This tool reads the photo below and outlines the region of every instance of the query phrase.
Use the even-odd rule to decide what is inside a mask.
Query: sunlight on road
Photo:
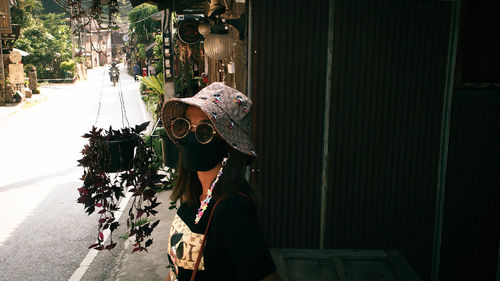
[[[30,216],[35,214],[35,211],[41,202],[50,194],[53,189],[63,182],[65,178],[73,180],[79,176],[80,171],[75,169],[71,172],[63,171],[62,176],[49,177],[45,180],[40,180],[36,179],[29,183],[23,184],[19,184],[19,187],[9,187],[4,191],[0,191],[0,214],[0,218],[2,218],[2,226],[0,229],[0,246],[2,246],[9,237],[24,220]]]
[[[119,97],[122,88],[124,104],[131,125],[142,123],[147,117],[144,113],[143,106],[137,91],[138,85],[131,77],[124,77],[115,88],[107,79],[107,67],[99,67],[89,70],[89,80],[73,84],[50,85],[42,89],[41,101],[12,115],[5,116],[0,123],[1,136],[0,141],[0,216],[2,223],[0,230],[0,247],[24,220],[32,215],[36,215],[36,210],[51,193],[56,186],[62,182],[75,181],[81,177],[81,169],[77,167],[77,159],[81,158],[80,152],[87,140],[80,136],[89,131],[97,119],[97,125],[108,129],[111,124],[116,129],[122,126],[122,112]],[[62,179],[69,174],[70,178]]]
[[[97,215],[87,216],[82,205],[77,203],[78,193],[77,188],[81,186],[82,167],[78,167],[77,160],[82,157],[81,151],[88,140],[81,137],[95,125],[108,129],[110,125],[116,130],[124,125],[122,113],[125,113],[131,127],[149,120],[138,90],[139,83],[123,71],[119,84],[113,87],[107,75],[107,67],[98,67],[88,70],[88,80],[70,84],[54,84],[41,87],[41,92],[36,101],[26,106],[0,107],[0,218],[2,222],[0,229],[0,280],[39,280],[38,276],[43,276],[45,280],[66,280],[69,276],[85,258],[88,253],[87,246],[95,240],[95,219]]]

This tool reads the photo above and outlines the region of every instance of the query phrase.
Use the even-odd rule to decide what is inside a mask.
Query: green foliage
[[[21,24],[21,33],[19,39],[15,42],[14,47],[28,52],[30,55],[23,58],[23,64],[29,64],[34,66],[37,70],[38,78],[56,78],[60,72],[60,63],[71,59],[71,37],[69,27],[65,18],[65,14],[54,14],[52,13],[40,15],[43,10],[40,0],[20,0],[18,6],[12,8],[12,22]]]
[[[63,77],[73,77],[75,74],[76,65],[75,61],[70,59],[70,60],[62,62],[60,65],[60,68],[63,75]]]
[[[155,157],[154,158],[153,164],[156,170],[160,169],[163,165],[162,152],[162,148],[161,139],[157,137],[157,132],[155,132],[154,136],[150,136],[152,135],[145,136],[144,140],[145,144],[153,149]]]
[[[162,65],[163,59],[163,37],[161,33],[156,36],[155,41],[156,45],[153,48],[153,56],[156,60],[156,62],[154,66],[156,71],[156,73],[163,72],[163,63]]]
[[[163,55],[163,37],[161,33],[157,35],[156,34],[155,41],[156,45],[153,48],[153,56],[158,59],[161,59]]]
[[[141,94],[141,95],[145,95],[148,93],[144,92],[149,89],[147,88],[146,84],[142,83],[140,83],[139,90]],[[131,74],[130,72],[131,76],[134,76]]]
[[[129,33],[130,41],[127,43],[132,47],[132,51],[131,55],[132,61],[142,61],[146,59],[146,55],[145,48],[155,40],[155,33],[160,31],[160,21],[153,20],[152,15],[159,12],[157,6],[145,3],[132,9],[129,14],[128,17],[130,23],[129,28]]]
[[[153,167],[157,170],[162,171],[162,174],[165,174],[165,181],[162,182],[162,186],[155,191],[158,191],[172,189],[174,188],[176,177],[175,169],[164,166],[163,157],[163,153],[162,138],[168,138],[164,128],[158,128],[152,135],[148,135],[144,137],[144,141],[147,146],[152,148],[154,153],[153,162]]]
[[[151,36],[156,30],[160,29],[160,22],[155,20],[150,16],[158,12],[157,6],[145,3],[136,7],[129,13],[129,17],[130,25],[129,30],[132,41],[137,44],[138,43],[146,44],[150,43],[155,39]]]
[[[144,97],[143,96],[147,108],[155,121],[158,116],[160,108],[163,102],[164,86],[163,73],[160,73],[155,76],[141,77],[141,89],[145,87],[145,90],[141,91],[143,93]]]
[[[145,52],[146,45],[141,43],[137,45],[138,49],[137,57],[144,60],[145,58],[146,60],[146,50]]]
[[[43,6],[40,0],[18,0],[16,6],[11,7],[11,20],[13,24],[20,24],[22,29],[26,27],[33,24],[34,15],[39,14],[43,12]]]
[[[160,73],[155,76],[150,76],[141,78],[142,80],[141,82],[145,84],[148,88],[147,92],[156,95],[163,95],[164,91],[164,86],[163,73]]]

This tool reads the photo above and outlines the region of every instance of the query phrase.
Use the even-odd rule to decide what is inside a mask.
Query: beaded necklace
[[[203,215],[208,206],[209,203],[212,198],[212,192],[221,175],[223,174],[223,167],[224,167],[226,163],[228,158],[227,157],[223,159],[221,168],[220,168],[218,173],[214,181],[211,185],[207,192],[207,197],[202,201],[198,210],[198,212],[195,219],[195,224],[199,224],[198,223]]]

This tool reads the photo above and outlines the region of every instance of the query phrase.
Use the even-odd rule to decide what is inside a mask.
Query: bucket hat
[[[175,143],[178,143],[171,133],[170,124],[175,118],[184,117],[188,106],[191,105],[199,108],[209,117],[217,132],[225,142],[235,149],[245,154],[255,157],[257,156],[249,136],[250,130],[250,111],[252,104],[251,100],[239,91],[220,82],[214,82],[200,91],[192,97],[184,98],[172,98],[167,100],[162,109],[162,123],[170,139]]]

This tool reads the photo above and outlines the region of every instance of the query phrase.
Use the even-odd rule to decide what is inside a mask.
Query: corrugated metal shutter
[[[253,1],[253,65],[252,98],[254,102],[253,123],[253,137],[259,157],[253,166],[252,181],[263,195],[264,201],[260,207],[263,227],[271,247],[317,248],[319,240],[320,193],[323,114],[323,104],[325,88],[326,42],[328,23],[328,0],[312,1]]]
[[[500,89],[463,89],[454,92],[451,122],[445,204],[444,212],[440,278],[440,281],[469,280],[487,280],[495,280],[498,263],[500,230],[500,109]]]
[[[399,249],[423,280],[428,280],[430,275],[440,140],[451,3],[434,1],[358,1],[338,0],[336,4],[332,110],[331,119],[329,185],[327,244],[330,248],[374,249]]]

